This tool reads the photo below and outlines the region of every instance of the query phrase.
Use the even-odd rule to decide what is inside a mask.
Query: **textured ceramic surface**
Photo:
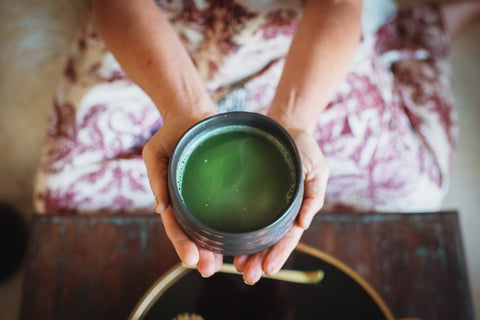
[[[175,215],[180,225],[187,235],[200,246],[209,250],[227,255],[240,255],[251,254],[267,248],[282,238],[290,229],[298,213],[303,197],[303,177],[299,153],[293,140],[285,129],[273,120],[260,114],[245,112],[230,112],[211,117],[197,124],[188,130],[179,141],[172,155],[169,167],[169,181],[168,185],[171,200]],[[199,136],[213,130],[234,125],[243,125],[259,129],[273,136],[283,145],[291,157],[295,172],[295,185],[293,194],[282,213],[271,223],[256,230],[245,232],[227,232],[213,228],[199,221],[188,209],[182,199],[177,182],[180,163],[184,153]]]

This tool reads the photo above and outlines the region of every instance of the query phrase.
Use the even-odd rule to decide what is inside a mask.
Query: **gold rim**
[[[367,282],[357,273],[351,268],[344,263],[340,261],[332,256],[317,249],[302,243],[299,243],[295,249],[302,252],[318,258],[336,267],[348,275],[364,289],[379,307],[387,319],[388,320],[395,320],[393,314],[380,296],[371,285]]]
[[[161,295],[172,285],[180,279],[189,272],[192,270],[185,268],[181,263],[178,263],[164,274],[160,279],[155,282],[145,294],[141,298],[128,318],[130,320],[138,320],[143,319],[146,314],[151,308]]]
[[[143,296],[137,304],[128,318],[130,320],[141,320],[151,308],[158,298],[176,282],[192,270],[182,265],[182,263],[178,263],[164,274],[161,278],[155,282]],[[392,313],[386,304],[377,292],[357,273],[351,268],[342,262],[332,256],[317,249],[302,243],[298,243],[295,250],[308,254],[326,262],[336,267],[349,276],[363,288],[380,308],[387,320],[395,320]]]

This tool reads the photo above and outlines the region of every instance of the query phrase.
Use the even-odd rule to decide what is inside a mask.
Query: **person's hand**
[[[173,152],[175,146],[182,134],[193,125],[207,117],[214,114],[214,111],[195,114],[173,116],[168,118],[164,125],[150,140],[145,146],[143,150],[143,157],[146,165],[151,187],[155,198],[155,211],[161,215],[165,230],[177,253],[182,262],[191,266],[196,266],[200,274],[205,277],[211,276],[222,267],[223,256],[198,247],[193,241],[188,238],[179,225],[174,215],[172,207],[170,203],[168,191],[168,166],[170,157]]]
[[[209,113],[190,117],[175,118],[167,122],[152,138],[144,147],[143,156],[146,164],[152,190],[155,197],[155,211],[161,214],[166,232],[182,262],[191,266],[196,266],[200,274],[204,277],[211,276],[221,268],[223,261],[223,256],[198,247],[182,230],[175,217],[169,199],[167,183],[168,175],[168,162],[175,146],[181,135],[192,125],[213,114]],[[261,252],[252,255],[235,257],[234,262],[236,269],[243,273],[244,281],[249,284],[254,284],[260,279],[262,272],[271,275],[279,271],[295,247],[304,231],[310,224],[314,216],[323,205],[324,196],[328,177],[328,170],[321,152],[314,138],[306,132],[299,130],[289,129],[290,134],[295,141],[300,152],[305,180],[305,188],[304,199],[296,221],[288,234],[273,246]]]
[[[234,265],[239,272],[243,272],[243,278],[246,283],[251,285],[257,282],[261,277],[263,271],[268,275],[272,275],[279,271],[297,245],[304,231],[309,227],[312,220],[315,215],[323,206],[326,188],[329,172],[325,160],[321,151],[312,135],[302,130],[286,128],[295,141],[300,154],[303,168],[304,178],[304,197],[300,211],[294,224],[290,231],[278,242],[268,249],[252,255],[234,257]]]

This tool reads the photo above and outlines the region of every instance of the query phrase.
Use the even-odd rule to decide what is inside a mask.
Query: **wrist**
[[[288,76],[282,75],[282,80],[277,88],[275,95],[266,114],[275,120],[285,127],[293,128],[299,130],[312,134],[317,124],[320,115],[326,106],[326,97],[321,94],[315,86],[311,86],[309,82],[303,83],[291,83]]]
[[[267,112],[267,116],[268,116],[283,126],[287,131],[296,130],[303,131],[312,134],[316,126],[318,116],[308,114],[308,112],[300,110],[296,112],[291,112],[286,108],[271,106]]]
[[[169,122],[173,120],[182,119],[189,120],[187,119],[201,120],[210,116],[216,114],[216,109],[213,103],[209,97],[197,97],[199,98],[187,99],[182,99],[185,101],[178,101],[178,99],[163,100],[162,102],[156,102],[157,107],[161,114],[165,123]]]

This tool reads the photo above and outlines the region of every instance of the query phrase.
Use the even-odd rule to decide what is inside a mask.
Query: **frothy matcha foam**
[[[196,137],[188,144],[180,157],[176,174],[176,183],[182,200],[192,214],[205,224],[220,230],[230,232],[247,232],[262,228],[272,222],[283,212],[293,196],[296,182],[295,167],[292,157],[280,141],[270,134],[260,129],[244,125],[232,125],[211,130]]]

